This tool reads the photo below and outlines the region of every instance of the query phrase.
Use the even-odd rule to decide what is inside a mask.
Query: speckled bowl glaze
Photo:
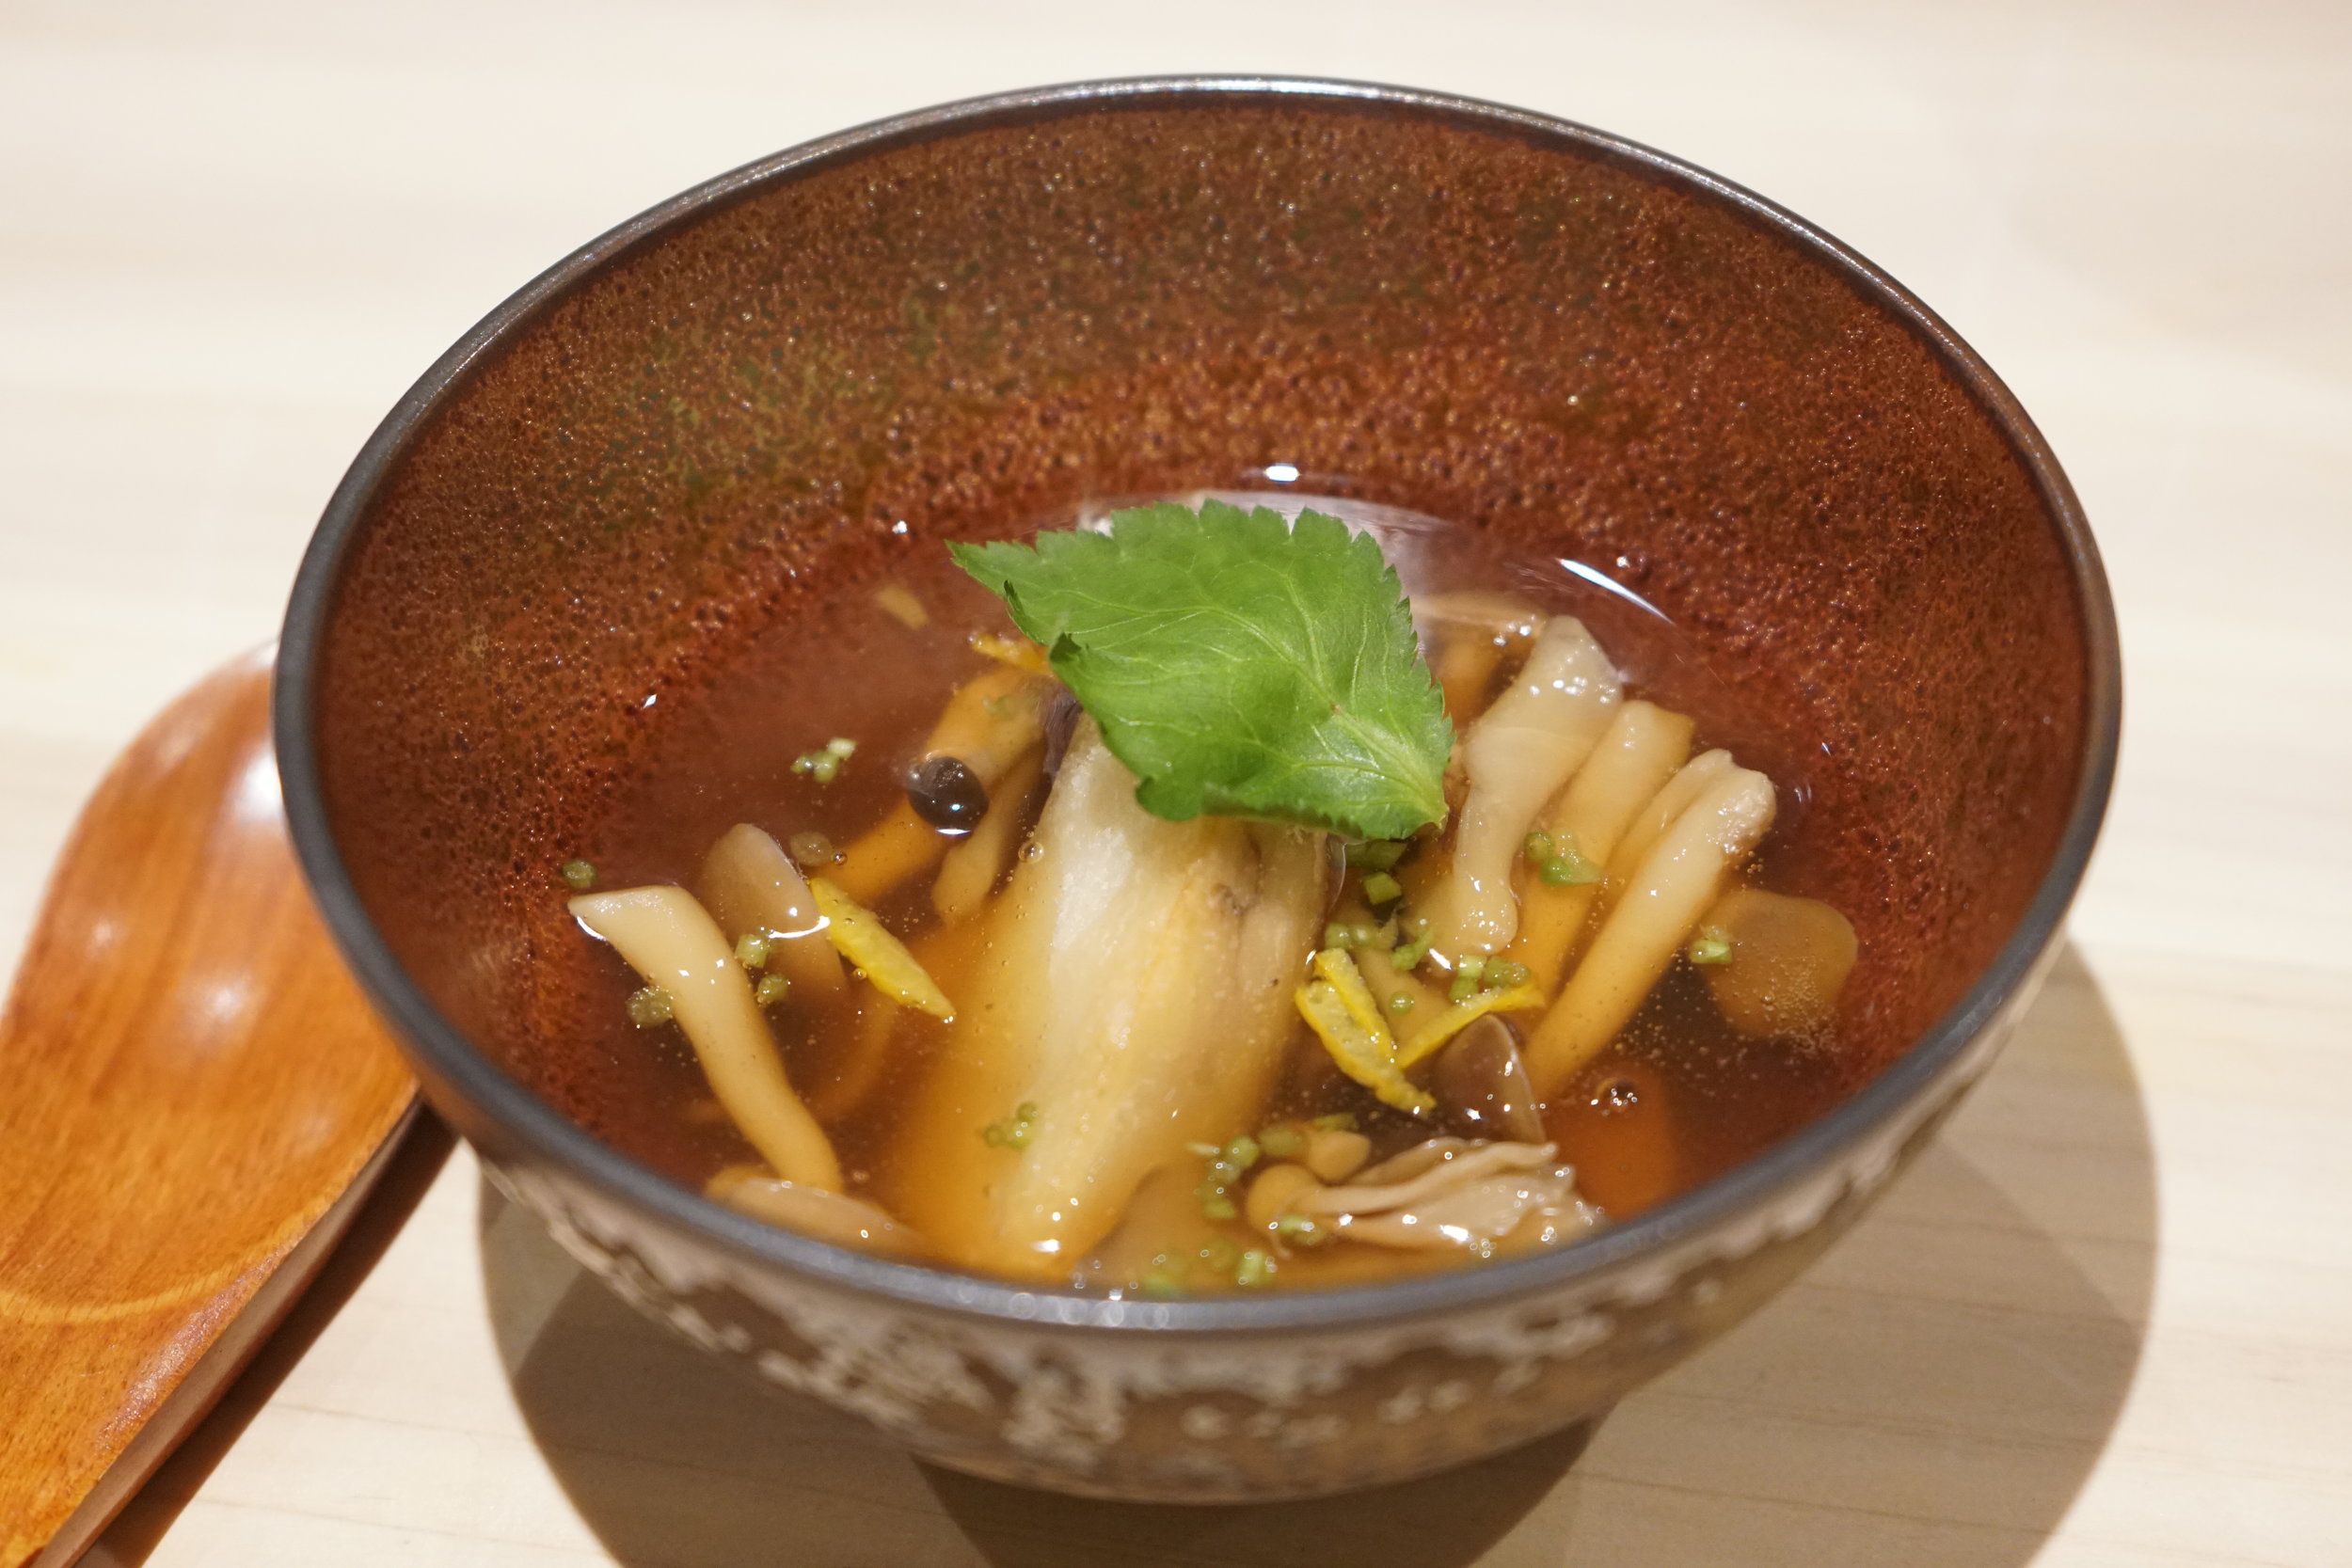
[[[1789,214],[1690,166],[1568,122],[1432,94],[1321,81],[1191,79],[1084,84],[931,109],[793,150],[696,188],[588,245],[522,290],[437,363],[382,424],[332,499],[298,580],[282,645],[277,729],[294,834],[326,919],[443,1113],[478,1147],[496,1180],[616,1291],[756,1377],[860,1413],[931,1459],[987,1476],[1116,1497],[1222,1501],[1301,1496],[1413,1476],[1587,1419],[1758,1306],[1848,1226],[1991,1060],[2030,995],[2090,849],[2112,776],[2120,703],[2112,612],[2091,539],[2058,466],[2005,388],[1931,313],[1868,264]],[[1093,497],[1267,486],[1296,469],[1302,488],[1406,507],[1591,562],[1672,617],[1762,735],[1804,736],[1812,799],[1796,829],[1864,945],[1839,1025],[1852,1094],[1828,1116],[1711,1184],[1559,1252],[1375,1288],[1163,1303],[1115,1302],[899,1265],[756,1226],[627,1153],[627,1075],[571,1042],[584,951],[550,891],[561,860],[596,839],[623,787],[759,630],[870,591],[911,543],[999,533]]]

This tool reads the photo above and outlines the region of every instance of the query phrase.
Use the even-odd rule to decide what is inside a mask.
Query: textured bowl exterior
[[[1047,1310],[1026,1320],[875,1299],[870,1292],[778,1273],[502,1147],[494,1130],[469,1130],[500,1188],[539,1216],[571,1255],[637,1308],[752,1376],[859,1415],[931,1461],[1000,1481],[1136,1502],[1236,1503],[1307,1497],[1400,1481],[1470,1461],[1603,1416],[1616,1402],[1764,1304],[1845,1230],[1920,1147],[2011,1032],[2034,988],[2028,985],[1939,1083],[1842,1157],[1739,1216],[1549,1290],[1439,1307],[1361,1325],[1246,1332],[1158,1329],[1150,1305],[1115,1326],[1066,1323]]]
[[[559,264],[452,351],[388,419],[333,499],[297,587],[281,655],[278,722],[290,819],[324,912],[440,1108],[483,1152],[493,1177],[616,1291],[754,1375],[857,1412],[940,1463],[1002,1479],[1123,1498],[1233,1501],[1324,1493],[1422,1473],[1588,1419],[1767,1299],[1847,1226],[1990,1061],[2029,998],[2095,836],[2112,769],[2120,705],[2112,619],[2094,548],[2061,473],[2007,390],[1915,300],[1797,219],[1706,174],[1587,130],[1488,105],[1353,84],[1192,80],[1084,85],[932,110],[778,155],[660,207]],[[1662,608],[1756,728],[1740,749],[1808,794],[1793,823],[1821,893],[1853,913],[1867,955],[1839,1018],[1851,1098],[1818,1123],[1702,1189],[1558,1253],[1376,1288],[1178,1303],[1111,1302],[888,1263],[754,1225],[663,1177],[632,1139],[628,1064],[584,1050],[577,955],[551,871],[607,830],[620,791],[761,627],[809,621],[889,577],[912,542],[1005,533],[1093,497],[1264,485],[1279,465],[1309,488],[1425,512],[1607,570],[1629,602]],[[1648,687],[1679,698],[1671,660]]]

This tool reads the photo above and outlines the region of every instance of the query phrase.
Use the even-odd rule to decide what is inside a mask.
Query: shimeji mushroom
[[[1551,885],[1539,876],[1524,874],[1518,933],[1508,954],[1530,969],[1534,983],[1549,997],[1557,993],[1563,971],[1604,888],[1599,877],[1629,830],[1686,761],[1693,721],[1643,700],[1624,702],[1608,730],[1548,814],[1543,831],[1556,848],[1573,851],[1584,863],[1589,881]]]
[[[829,1139],[789,1084],[747,974],[717,923],[684,888],[649,886],[573,897],[568,910],[591,933],[610,942],[641,976],[669,995],[675,1019],[692,1047],[715,1095],[741,1132],[778,1176],[796,1184],[839,1193],[843,1176]]]
[[[824,997],[841,992],[848,984],[841,961],[822,933],[825,922],[798,866],[771,835],[752,825],[739,823],[721,837],[704,858],[695,884],[704,904],[732,942],[750,936],[765,936],[766,967],[809,993]]]
[[[1527,1064],[1538,1093],[1548,1099],[1563,1090],[1580,1069],[1611,1042],[1635,1013],[1718,896],[1728,872],[1754,848],[1774,818],[1775,798],[1771,781],[1760,773],[1701,757],[1687,767],[1676,781],[1707,764],[1704,784],[1640,859],[1587,952],[1528,1042]]]
[[[1455,832],[1452,863],[1422,903],[1434,946],[1444,957],[1489,953],[1508,944],[1516,933],[1518,911],[1510,878],[1530,827],[1540,810],[1585,759],[1610,724],[1621,695],[1620,680],[1599,646],[1574,617],[1557,616],[1543,625],[1519,673],[1470,729],[1461,752],[1470,785]]]

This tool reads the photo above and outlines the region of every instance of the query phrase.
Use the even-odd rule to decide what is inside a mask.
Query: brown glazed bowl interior
[[[1834,1234],[1984,1064],[2028,991],[2088,857],[2113,768],[2119,699],[2112,616],[2093,546],[2065,479],[2009,392],[1943,325],[1888,278],[1788,214],[1692,167],[1575,125],[1461,100],[1346,84],[1223,79],[1089,84],[930,110],[794,150],[685,194],[578,252],[509,301],[437,365],[384,422],[332,500],[297,584],[281,653],[278,730],[291,821],[325,914],[440,1106],[519,1196],[627,1293],[771,1378],[860,1410],[948,1464],[1080,1490],[1136,1497],[1246,1497],[1329,1489],[1432,1468],[1590,1415],[1761,1301]],[[1749,717],[1761,765],[1808,781],[1793,829],[1865,952],[1840,1022],[1851,1097],[1802,1132],[1704,1188],[1559,1252],[1377,1288],[1170,1303],[1111,1302],[894,1264],[757,1226],[705,1201],[633,1142],[628,1062],[580,1045],[590,950],[564,914],[555,870],[574,853],[602,861],[632,780],[693,730],[714,677],[780,619],[812,626],[944,540],[1006,534],[1099,497],[1276,486],[1295,468],[1297,488],[1415,509],[1598,570],[1677,624],[1708,683]],[[1050,1373],[1112,1415],[1038,1417],[1038,1380]]]

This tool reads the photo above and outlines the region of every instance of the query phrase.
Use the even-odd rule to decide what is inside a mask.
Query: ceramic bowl
[[[1029,91],[917,113],[794,149],[692,189],[585,246],[501,305],[401,400],[335,493],[298,578],[280,652],[277,731],[294,839],[326,920],[439,1107],[506,1190],[616,1291],[755,1378],[859,1413],[931,1460],[987,1476],[1114,1497],[1220,1501],[1303,1496],[1414,1476],[1585,1420],[1755,1309],[1849,1225],[1991,1061],[2032,992],[2091,847],[2116,757],[2120,689],[2110,602],[2080,509],[2043,441],[2002,384],[1933,314],[1881,272],[1799,218],[1703,170],[1587,128],[1494,105],[1385,87],[1259,78],[1121,81]],[[1676,623],[1693,664],[1769,736],[1801,736],[1809,798],[1793,831],[1863,940],[1840,1029],[1850,1094],[1835,1111],[1706,1186],[1559,1251],[1373,1288],[1156,1303],[1106,1300],[908,1266],[765,1227],[702,1198],[634,1142],[628,1054],[581,1047],[586,950],[563,911],[556,867],[607,832],[634,775],[696,723],[698,700],[762,630],[870,592],[910,547],[1005,531],[1095,498],[1287,485],[1435,515],[1579,565]]]

